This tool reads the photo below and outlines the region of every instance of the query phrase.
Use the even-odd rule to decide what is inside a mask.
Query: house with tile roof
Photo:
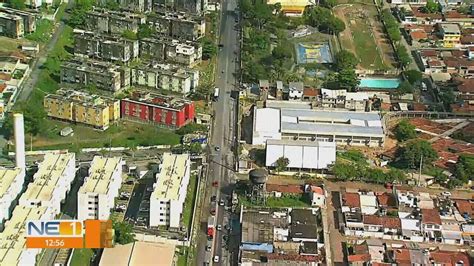
[[[422,232],[425,237],[425,240],[431,241],[442,242],[442,236],[441,232],[442,226],[440,215],[438,209],[421,209],[421,226]]]

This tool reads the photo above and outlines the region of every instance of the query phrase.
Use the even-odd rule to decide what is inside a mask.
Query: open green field
[[[100,131],[84,125],[74,125],[70,123],[47,119],[48,130],[33,138],[33,149],[37,150],[44,149],[70,149],[76,151],[82,148],[96,148],[112,146],[113,147],[126,147],[156,145],[172,145],[179,144],[180,140],[180,136],[176,134],[171,130],[157,127],[155,125],[141,124],[134,122],[122,121],[117,124],[112,126],[105,131]],[[74,131],[74,136],[60,137],[59,133],[64,127],[71,127]],[[27,136],[26,144],[30,144],[30,140]]]
[[[339,36],[340,43],[343,48],[354,53],[360,59],[359,68],[376,70],[383,69],[392,68],[393,64],[391,57],[392,49],[389,43],[385,38],[381,23],[377,18],[378,11],[374,5],[366,4],[353,4],[337,7],[334,10],[335,14],[345,22],[346,26],[346,30],[342,32]]]

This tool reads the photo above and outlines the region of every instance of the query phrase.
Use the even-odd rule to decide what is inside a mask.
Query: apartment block
[[[180,228],[183,209],[190,177],[190,158],[188,154],[182,154],[178,155],[169,153],[164,153],[160,167],[160,171],[157,175],[153,193],[150,198],[150,226],[168,226],[172,228]]]
[[[456,47],[460,45],[461,36],[461,32],[460,28],[458,24],[444,23],[440,24],[439,25],[439,33],[442,39],[444,48],[451,48]]]
[[[113,1],[119,4],[121,9],[133,12],[150,12],[152,9],[152,0],[115,0]],[[109,2],[106,0],[100,0],[99,2],[102,6],[106,6]]]
[[[165,10],[163,9],[171,10],[175,10],[189,13],[194,14],[199,14],[207,10],[208,0],[156,0],[152,3],[154,3],[154,8],[157,10]]]
[[[47,114],[50,117],[62,120],[89,125],[99,129],[106,130],[110,124],[120,119],[120,101],[115,99],[96,95],[91,95],[73,90],[60,89],[53,94],[46,95],[44,99],[44,107]]]
[[[196,42],[175,40],[164,37],[157,38],[145,38],[140,40],[140,56],[148,57],[148,58],[162,62],[166,62],[174,64],[180,64],[188,67],[192,67],[201,62],[202,56],[202,46]]]
[[[81,56],[100,59],[102,60],[109,61],[121,62],[125,63],[138,57],[139,53],[139,45],[138,40],[130,40],[125,38],[87,31],[75,29],[74,32],[74,54],[77,56]]]
[[[89,174],[85,179],[84,183],[78,191],[78,220],[95,219],[99,219],[104,220],[109,219],[111,211],[114,205],[114,198],[118,196],[119,188],[121,187],[122,179],[122,168],[125,163],[121,157],[109,157],[95,156],[91,162],[91,166],[89,170]]]
[[[83,86],[94,85],[99,89],[115,92],[127,87],[130,85],[130,69],[109,63],[90,60],[79,60],[71,60],[66,62],[61,65],[61,72],[60,74],[61,82],[65,83],[78,84]]]
[[[155,10],[155,14],[147,16],[147,23],[155,28],[156,32],[160,34],[165,36],[169,36],[173,38],[190,40],[194,41],[204,36],[205,32],[205,21],[203,17],[186,15],[185,13],[175,12],[164,12],[161,10]]]
[[[121,99],[121,114],[123,118],[149,123],[172,128],[179,128],[194,120],[195,114],[195,109],[194,102],[168,96],[157,94],[135,91],[130,98]]]
[[[150,88],[163,90],[186,94],[192,91],[198,86],[199,78],[199,71],[190,69],[183,68],[179,66],[167,64],[153,64],[149,64],[133,67],[131,71],[131,85],[136,85]]]
[[[134,32],[138,32],[139,25],[145,23],[145,17],[144,15],[127,12],[121,12],[109,10],[101,8],[94,8],[93,10],[86,13],[86,21],[87,19],[86,28],[87,30],[108,33],[120,34],[127,30]]]
[[[0,7],[0,12],[3,13],[11,15],[19,16],[23,19],[24,33],[31,33],[35,31],[36,29],[36,15],[33,13],[25,11],[14,9],[12,8]]]
[[[26,190],[19,199],[19,206],[32,207],[46,207],[49,213],[56,215],[60,213],[61,202],[65,199],[68,192],[75,177],[75,153],[70,153],[56,154],[48,153],[44,156],[44,160],[38,165],[38,170],[33,177],[33,182],[29,183]]]
[[[4,220],[10,219],[10,209],[13,202],[20,193],[23,187],[24,180],[25,176],[25,171],[18,168],[9,169],[5,168],[0,168],[0,223],[3,223]]]
[[[17,15],[11,15],[6,13],[0,12],[0,32],[2,36],[4,36],[14,38],[19,38],[24,36],[24,26],[22,17],[21,17]]]
[[[13,210],[12,219],[7,221],[4,226],[4,230],[0,234],[0,265],[35,265],[37,256],[41,251],[41,249],[29,249],[25,248],[26,242],[26,225],[28,221],[43,220],[49,220],[54,219],[54,215],[52,213],[48,213],[47,208],[42,206],[32,208],[32,207],[18,206]]]

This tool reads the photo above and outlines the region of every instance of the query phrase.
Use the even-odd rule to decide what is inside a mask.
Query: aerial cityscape
[[[474,0],[6,0],[0,2],[0,266],[27,265],[52,266],[119,266],[254,265],[461,266],[474,266]]]

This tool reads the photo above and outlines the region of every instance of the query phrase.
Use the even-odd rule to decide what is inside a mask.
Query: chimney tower
[[[13,116],[14,122],[14,127],[15,149],[15,159],[16,167],[23,169],[27,168],[26,167],[25,156],[25,146],[24,125],[24,119],[23,114],[19,113],[15,113]]]

